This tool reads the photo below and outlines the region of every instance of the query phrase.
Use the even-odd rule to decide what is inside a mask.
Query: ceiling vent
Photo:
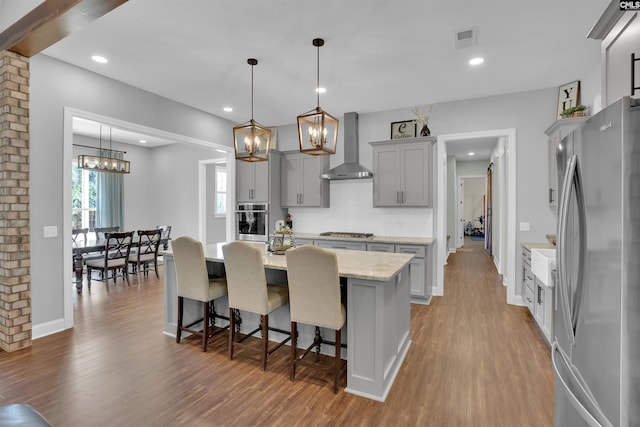
[[[454,32],[455,40],[455,49],[462,49],[477,45],[478,26],[469,28],[457,31]]]

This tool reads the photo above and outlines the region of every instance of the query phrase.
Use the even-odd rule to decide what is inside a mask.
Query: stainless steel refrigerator
[[[640,101],[625,97],[592,116],[579,128],[565,137],[559,145],[556,156],[563,183],[559,201],[557,241],[557,274],[555,290],[554,341],[552,348],[552,359],[555,376],[555,425],[559,427],[602,426],[640,426]]]

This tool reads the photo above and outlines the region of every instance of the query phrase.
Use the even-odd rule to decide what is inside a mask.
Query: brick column
[[[30,346],[32,330],[30,288],[30,245],[29,164],[29,58],[7,51],[0,51],[0,348],[9,352]]]

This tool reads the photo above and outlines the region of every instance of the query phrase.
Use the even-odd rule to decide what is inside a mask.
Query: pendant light
[[[253,118],[253,67],[259,63],[255,58],[250,58],[246,61],[251,67],[251,120],[233,128],[235,156],[237,160],[252,162],[267,161],[268,157],[271,140],[271,130],[257,123]]]
[[[319,73],[319,48],[324,45],[324,40],[319,38],[313,39],[313,44],[317,49],[317,82],[316,86],[317,98],[317,107],[314,109],[297,117],[299,142],[299,151],[306,154],[313,155],[328,155],[336,153],[336,147],[338,131],[338,120],[322,109],[319,103],[320,92]]]
[[[123,157],[121,156],[127,152],[111,149],[111,134],[112,128],[109,128],[109,149],[102,149],[102,125],[100,125],[100,134],[98,156],[86,155],[78,155],[78,168],[83,169],[95,170],[99,172],[104,172],[124,174],[130,174],[130,162],[118,157]],[[74,144],[75,145],[88,148],[96,148],[94,147],[90,147]]]

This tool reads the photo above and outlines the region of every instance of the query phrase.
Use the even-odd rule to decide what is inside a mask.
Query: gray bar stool
[[[289,331],[269,327],[269,314],[281,307],[289,303],[288,287],[282,286],[267,284],[261,249],[255,246],[244,242],[236,241],[223,246],[224,261],[228,286],[230,318],[229,339],[229,360],[233,359],[234,345],[239,344],[260,331],[262,336],[261,363],[262,370],[266,371],[267,357],[276,350],[290,340]],[[237,332],[235,326],[237,321],[236,316],[238,310],[243,310],[261,315],[260,326],[236,342],[235,336]],[[285,339],[269,349],[269,330],[275,331],[288,335]]]
[[[333,392],[337,393],[342,374],[346,372],[346,361],[341,361],[341,330],[346,320],[346,312],[341,300],[340,283],[337,258],[334,252],[314,246],[308,245],[286,251],[287,271],[290,301],[292,343],[291,348],[291,360],[290,377],[291,381],[295,381],[296,365],[303,365],[307,367],[322,368],[315,364],[302,362],[314,346],[319,353],[321,344],[325,343],[335,345],[335,354],[332,366],[326,370],[332,374],[334,379]],[[299,357],[297,354],[297,322],[315,326],[316,330],[314,341]],[[323,339],[320,333],[320,327],[331,329],[335,331],[335,343]]]

